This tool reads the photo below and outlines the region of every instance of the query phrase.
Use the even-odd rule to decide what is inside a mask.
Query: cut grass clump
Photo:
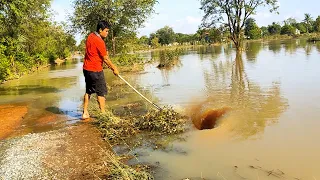
[[[118,144],[123,140],[131,137],[138,134],[138,130],[134,125],[133,123],[128,122],[125,120],[118,117],[114,116],[112,112],[108,111],[105,112],[107,113],[101,114],[101,113],[96,116],[97,121],[97,125],[100,131],[102,132],[104,140],[108,140],[110,142],[114,144]]]
[[[161,110],[152,110],[147,113],[144,117],[138,120],[137,119],[136,126],[142,131],[148,131],[153,133],[166,134],[176,134],[181,133],[185,131],[186,117],[185,117],[174,111],[172,107],[165,107]]]
[[[99,113],[98,107],[91,107],[89,110],[92,115],[96,118],[96,124],[100,131],[102,132],[104,140],[106,140],[114,144],[121,144],[124,140],[129,139],[141,133],[155,135],[170,135],[177,134],[181,133],[185,131],[186,117],[181,115],[174,111],[172,107],[165,107],[161,110],[150,110],[147,114],[143,116],[139,115],[135,116],[131,113],[130,116],[120,118],[116,116],[111,112],[107,110],[106,113]]]

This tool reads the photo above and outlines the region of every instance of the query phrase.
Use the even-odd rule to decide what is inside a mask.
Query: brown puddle
[[[232,108],[228,107],[225,107],[217,109],[211,109],[207,108],[204,110],[202,110],[202,105],[199,105],[192,107],[191,110],[192,113],[190,117],[191,117],[193,123],[198,130],[211,129],[215,128],[216,122]]]
[[[1,114],[0,123],[0,140],[1,140],[7,137],[17,129],[21,124],[21,122],[23,118],[27,113],[28,109],[26,105],[0,105],[0,116]]]

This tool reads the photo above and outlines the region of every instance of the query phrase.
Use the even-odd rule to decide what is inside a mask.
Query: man
[[[90,96],[91,94],[96,93],[101,113],[105,113],[105,96],[107,93],[107,89],[103,71],[103,63],[107,64],[107,67],[111,69],[116,77],[119,73],[117,67],[110,61],[104,40],[103,39],[107,37],[110,26],[106,21],[100,21],[97,26],[96,32],[91,33],[88,37],[86,43],[86,50],[83,67],[83,72],[85,77],[86,87],[86,92],[84,96],[84,101],[83,105],[84,107],[83,112],[82,119],[86,119],[90,117],[88,111],[88,107]]]

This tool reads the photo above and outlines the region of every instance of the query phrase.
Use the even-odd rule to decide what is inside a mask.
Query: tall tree
[[[281,25],[277,24],[278,23],[273,22],[271,26],[270,24],[268,27],[268,30],[271,35],[280,34],[281,30]]]
[[[306,23],[307,29],[307,33],[311,32],[312,28],[313,19],[310,14],[307,13],[303,15],[305,16],[305,17],[303,21]]]
[[[283,35],[287,34],[285,35],[290,35],[291,36],[296,34],[296,28],[294,26],[290,25],[284,25],[281,29],[281,34]]]
[[[320,32],[320,17],[319,15],[316,19],[316,21],[314,23],[314,29],[316,32]]]
[[[74,0],[74,6],[75,10],[73,16],[70,17],[72,23],[75,30],[80,30],[82,33],[87,34],[90,32],[95,30],[97,22],[100,20],[105,20],[109,22],[112,27],[110,33],[110,37],[108,37],[112,42],[113,56],[116,52],[116,39],[121,36],[131,35],[133,31],[135,31],[142,26],[146,19],[153,11],[154,6],[157,1],[155,0],[97,0]]]
[[[267,27],[263,26],[260,28],[262,33],[262,37],[265,37],[270,35],[270,34]]]
[[[299,30],[301,34],[303,34],[307,32],[307,27],[306,23],[302,22],[298,23],[297,23],[293,26],[295,27]]]
[[[156,31],[156,35],[159,39],[159,43],[163,45],[165,44],[167,45],[174,42],[175,40],[175,34],[172,28],[168,26],[166,26]]]
[[[285,20],[284,21],[285,26],[286,25],[290,25],[295,26],[293,25],[297,24],[297,20],[295,18],[291,17]]]
[[[257,39],[261,38],[262,34],[262,32],[260,28],[258,26],[255,21],[256,20],[252,18],[248,18],[245,22],[245,27],[244,32],[245,30],[245,35],[250,39]]]
[[[201,8],[205,14],[203,18],[203,26],[208,27],[213,26],[217,23],[223,23],[223,15],[227,16],[227,25],[228,25],[232,41],[233,41],[238,51],[242,49],[242,43],[243,37],[242,35],[245,22],[249,17],[255,13],[258,7],[263,6],[269,6],[271,12],[276,11],[278,7],[277,4],[277,0],[200,0],[201,4]]]

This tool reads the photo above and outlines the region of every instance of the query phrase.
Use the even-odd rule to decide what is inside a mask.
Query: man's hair
[[[107,21],[103,20],[98,22],[96,31],[99,32],[100,29],[103,30],[106,28],[110,29],[111,26]]]

